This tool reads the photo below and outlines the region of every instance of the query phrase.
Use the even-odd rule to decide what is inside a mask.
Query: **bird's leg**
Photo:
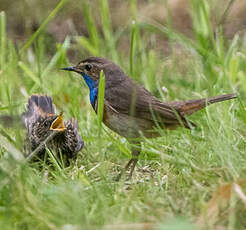
[[[126,165],[124,169],[126,172],[132,163],[133,161],[133,158],[131,158]]]
[[[132,178],[132,175],[133,173],[138,160],[138,157],[141,151],[141,145],[139,142],[138,145],[133,147],[132,151],[132,155],[131,164],[130,163],[129,167],[131,166],[130,172],[128,178],[128,180]]]
[[[127,179],[130,180],[132,177],[132,175],[134,171],[136,164],[138,160],[138,158],[133,158],[131,159],[132,161],[130,172],[129,175]]]
[[[116,178],[115,181],[119,181],[121,178],[122,174],[124,174],[128,169],[131,165],[134,159],[132,158],[131,158],[126,165],[121,171]]]
[[[141,146],[138,142],[138,146],[137,147],[133,147],[132,152],[132,157],[128,162],[126,166],[124,168],[116,178],[116,181],[119,181],[123,173],[124,174],[129,168],[130,167],[131,167],[129,175],[127,179],[131,179],[133,173],[137,162],[138,160],[138,155],[140,154],[141,150]]]

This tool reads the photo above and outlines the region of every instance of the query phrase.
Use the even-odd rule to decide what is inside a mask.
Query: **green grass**
[[[0,229],[60,229],[64,230],[91,229],[208,229],[244,229],[246,225],[245,207],[233,183],[239,183],[245,193],[243,183],[246,177],[246,116],[244,99],[246,91],[246,47],[243,36],[236,35],[232,41],[228,41],[223,35],[222,28],[218,28],[218,32],[215,38],[209,19],[210,7],[207,1],[191,1],[194,38],[185,37],[172,29],[170,20],[168,28],[153,22],[136,20],[136,1],[131,1],[131,13],[128,24],[112,31],[107,0],[99,0],[100,4],[102,27],[100,32],[96,26],[89,1],[83,3],[83,12],[88,30],[89,37],[76,37],[72,45],[68,36],[63,44],[52,44],[57,50],[50,55],[43,32],[46,25],[67,2],[61,1],[31,38],[24,44],[18,44],[16,49],[11,40],[6,35],[6,17],[4,13],[0,13],[0,67],[0,114],[20,115],[23,111],[29,95],[36,93],[48,94],[52,97],[58,111],[64,111],[65,118],[76,117],[79,122],[80,132],[85,142],[85,147],[79,154],[78,158],[69,168],[64,168],[53,159],[51,165],[26,163],[22,158],[22,146],[26,131],[18,125],[9,128],[0,125]],[[89,103],[88,90],[83,80],[78,75],[58,70],[70,64],[66,53],[70,49],[77,50],[82,59],[90,55],[97,55],[107,57],[119,64],[133,78],[163,100],[178,100],[212,96],[225,93],[238,92],[239,99],[212,105],[189,118],[197,124],[197,128],[191,131],[180,128],[173,131],[161,130],[162,138],[144,140],[142,144],[142,153],[132,180],[128,184],[123,180],[119,182],[113,181],[119,171],[130,158],[130,143],[101,124],[102,116],[97,117]],[[129,48],[130,57],[124,56],[117,46],[120,37],[127,34],[130,42]],[[166,56],[158,51],[159,45],[157,36],[169,39],[171,54]],[[231,188],[231,194],[224,197],[225,183]],[[102,109],[103,92],[99,101]],[[164,85],[169,92],[162,90]],[[216,194],[219,188],[223,193]]]

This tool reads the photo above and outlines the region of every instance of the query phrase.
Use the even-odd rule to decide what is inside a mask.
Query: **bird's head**
[[[40,116],[35,125],[34,129],[35,135],[41,140],[39,141],[44,141],[51,133],[55,131],[59,132],[63,132],[66,130],[65,126],[63,122],[63,116],[62,118],[63,113],[59,113],[61,114],[58,116],[54,114],[49,114],[45,116]]]
[[[80,62],[75,66],[64,68],[61,70],[72,71],[78,73],[83,76],[84,79],[89,88],[90,92],[90,101],[93,107],[94,107],[96,102],[98,91],[100,73],[103,69],[103,71],[107,79],[106,72],[112,69],[111,68],[110,66],[114,65],[113,63],[104,58],[96,57],[90,57]]]
[[[119,66],[110,61],[105,58],[97,57],[90,57],[80,62],[75,66],[64,68],[63,69],[63,70],[76,72],[83,76],[83,77],[89,88],[90,92],[90,100],[93,107],[95,106],[95,101],[97,97],[100,76],[100,72],[103,71],[105,76],[105,88],[107,87],[108,88],[116,86],[122,81],[124,81],[127,77],[123,71],[121,70]]]
[[[64,68],[62,68],[62,70],[71,71],[81,74],[84,78],[89,78],[94,82],[98,81],[100,77],[100,73],[105,67],[105,65],[109,64],[109,61],[103,58],[95,57],[91,57],[81,61],[75,66]]]

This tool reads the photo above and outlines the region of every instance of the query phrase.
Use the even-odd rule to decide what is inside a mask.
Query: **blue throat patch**
[[[86,83],[87,84],[90,91],[90,95],[89,93],[90,99],[91,104],[95,110],[95,104],[98,94],[98,81],[93,81],[90,76],[89,76],[84,73],[82,73],[82,75]]]

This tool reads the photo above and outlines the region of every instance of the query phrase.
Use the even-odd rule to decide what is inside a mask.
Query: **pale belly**
[[[131,117],[125,114],[121,114],[116,112],[106,112],[104,122],[106,126],[107,126],[118,134],[127,138],[138,138],[142,136],[144,136],[150,138],[156,137],[160,135],[159,132],[153,130],[154,126],[153,122],[139,118],[133,117]]]

